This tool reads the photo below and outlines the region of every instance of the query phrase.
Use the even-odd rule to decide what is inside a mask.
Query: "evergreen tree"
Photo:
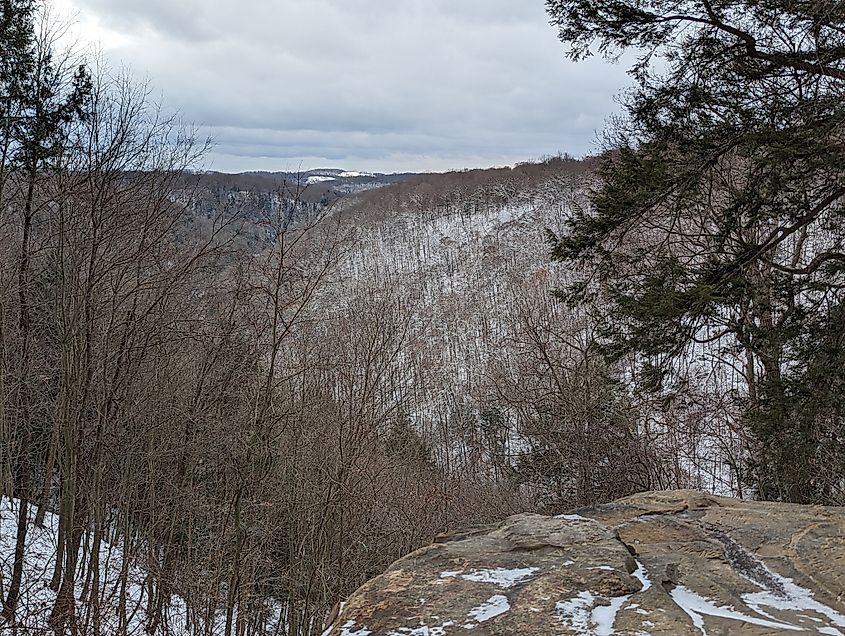
[[[34,4],[32,0],[1,0],[0,5],[0,134],[2,145],[0,149],[0,200],[6,181],[8,164],[16,131],[20,124],[25,106],[27,81],[35,67],[35,54],[33,20]]]
[[[572,59],[579,60],[596,52],[615,58],[628,49],[638,56],[630,71],[636,86],[625,95],[626,117],[608,133],[609,146],[589,208],[575,213],[564,236],[552,237],[554,256],[584,274],[562,294],[570,301],[607,309],[603,343],[612,356],[634,355],[655,389],[666,389],[683,377],[683,362],[708,347],[721,362],[721,374],[738,368],[744,390],[739,405],[750,439],[747,475],[760,497],[800,502],[840,500],[844,453],[841,347],[845,323],[842,319],[845,273],[845,4],[834,0],[547,0],[547,9]]]

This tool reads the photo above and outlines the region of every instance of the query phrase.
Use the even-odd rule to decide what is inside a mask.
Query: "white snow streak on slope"
[[[631,574],[641,582],[642,586],[641,590],[637,593],[642,593],[646,591],[652,587],[652,584],[649,578],[646,570],[643,564],[637,561],[637,569]]]
[[[780,610],[795,611],[809,610],[825,616],[835,625],[839,627],[845,627],[845,616],[828,606],[821,603],[814,598],[812,592],[795,584],[793,580],[782,576],[772,571],[761,562],[759,562],[769,575],[781,585],[785,596],[768,590],[742,595],[743,600],[748,606],[759,614],[766,615],[760,608],[767,607]],[[832,631],[833,627],[828,627],[826,633],[841,636],[842,632],[838,630]]]
[[[802,627],[786,623],[777,622],[756,617],[741,613],[728,606],[720,606],[681,585],[677,585],[671,592],[671,596],[674,601],[691,619],[694,625],[706,636],[703,615],[729,619],[778,630],[799,631],[805,631]]]
[[[813,612],[828,619],[831,624],[816,630],[835,636],[845,636],[837,627],[845,627],[845,615],[815,599],[813,592],[796,584],[792,579],[781,575],[773,571],[760,559],[741,547],[746,557],[754,566],[747,570],[742,567],[737,568],[738,573],[762,590],[758,592],[743,594],[741,598],[750,609],[763,617],[777,622],[777,619],[762,609],[763,607],[790,612]],[[796,618],[808,620],[823,624],[824,620],[803,614],[796,614]]]
[[[609,605],[599,605],[594,608],[591,615],[592,620],[595,625],[595,629],[593,633],[597,636],[609,636],[615,633],[613,627],[617,614],[626,601],[631,597],[629,596],[611,598]]]

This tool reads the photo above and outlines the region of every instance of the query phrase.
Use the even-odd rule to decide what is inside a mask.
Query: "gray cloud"
[[[240,3],[192,0],[71,0],[84,16],[95,16],[103,26],[124,36],[122,45],[108,51],[109,56],[150,77],[167,101],[214,136],[218,143],[211,158],[216,170],[283,169],[285,163],[310,167],[329,163],[366,170],[436,169],[508,163],[559,151],[581,154],[591,150],[596,131],[615,108],[612,98],[627,82],[623,69],[593,59],[576,66],[565,59],[554,29],[548,25],[541,0],[284,0],[244,0]]]

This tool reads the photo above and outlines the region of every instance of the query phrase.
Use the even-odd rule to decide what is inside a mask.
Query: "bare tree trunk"
[[[41,490],[35,521],[36,527],[43,528],[50,495],[59,437],[59,421],[54,419],[44,473]]]
[[[30,373],[31,325],[29,289],[30,247],[33,216],[33,207],[36,177],[36,165],[34,162],[29,172],[25,205],[23,212],[23,227],[19,260],[18,283],[19,323],[21,344],[20,375],[20,385],[18,389],[18,424],[22,441],[18,450],[17,489],[21,505],[19,511],[13,571],[8,593],[4,603],[2,615],[9,623],[14,622],[21,589],[24,553],[28,526],[29,488],[29,472],[31,468],[28,459],[30,453],[31,435]]]
[[[126,602],[129,570],[129,563],[131,556],[131,544],[130,537],[131,529],[127,510],[123,530],[123,541],[122,558],[117,612],[118,618],[118,636],[127,636],[128,626],[127,606]]]
[[[49,624],[57,636],[65,635],[67,629],[74,636],[78,633],[78,624],[76,612],[75,593],[74,587],[76,579],[79,554],[84,530],[84,526],[79,517],[82,504],[78,496],[71,494],[66,494],[62,514],[67,517],[65,531],[65,558],[64,575],[49,620]],[[78,487],[73,479],[65,490],[75,492]],[[76,474],[75,460],[71,459],[69,471],[71,475]]]
[[[89,560],[89,572],[91,573],[92,581],[89,598],[89,603],[91,610],[93,633],[96,636],[101,635],[101,599],[100,552],[102,543],[103,527],[103,518],[102,503],[95,507],[94,517],[93,536],[90,559]]]
[[[25,540],[27,532],[29,502],[25,495],[19,499],[19,506],[17,528],[17,538],[15,549],[13,569],[8,592],[1,617],[11,624],[15,624],[15,616],[19,599],[22,580],[24,557]]]
[[[59,516],[57,543],[57,553],[55,559],[53,572],[49,586],[55,593],[59,591],[61,585],[64,559],[65,544],[66,522],[64,516]]]

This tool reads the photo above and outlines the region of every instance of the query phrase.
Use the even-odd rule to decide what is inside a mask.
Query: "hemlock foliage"
[[[743,472],[760,497],[798,502],[842,502],[845,459],[842,346],[845,335],[845,245],[845,3],[828,0],[546,0],[547,9],[574,61],[596,53],[618,58],[624,51],[637,55],[630,72],[636,84],[625,96],[626,117],[607,132],[608,148],[590,206],[570,219],[567,232],[552,238],[554,258],[572,265],[582,276],[562,294],[568,301],[602,310],[604,325],[602,344],[613,357],[634,356],[656,391],[668,391],[685,380],[688,361],[705,351],[716,363],[716,373],[736,376],[742,388],[735,401],[748,442]]]

